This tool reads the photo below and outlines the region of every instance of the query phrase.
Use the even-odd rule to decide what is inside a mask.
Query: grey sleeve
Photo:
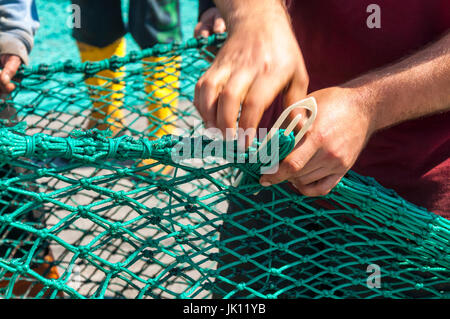
[[[0,54],[11,54],[19,56],[26,65],[29,61],[29,56],[34,44],[34,35],[39,26],[39,21],[36,6],[34,0],[2,0],[0,3]]]

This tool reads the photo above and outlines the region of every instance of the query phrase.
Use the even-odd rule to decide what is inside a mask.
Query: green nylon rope
[[[21,69],[19,86],[10,97],[0,100],[0,109],[5,119],[0,129],[0,297],[5,298],[320,298],[448,298],[450,290],[450,221],[405,201],[393,191],[384,188],[371,178],[349,172],[329,195],[315,198],[301,196],[285,183],[264,188],[258,182],[260,172],[265,163],[257,154],[258,143],[243,153],[238,152],[235,141],[218,141],[202,136],[201,120],[192,103],[196,81],[207,68],[213,55],[209,49],[222,46],[224,36],[213,36],[207,39],[192,39],[180,44],[161,45],[119,58],[91,63],[60,62]],[[181,57],[176,103],[162,101],[161,81],[146,75],[159,74],[165,67],[164,62],[145,62],[143,57],[156,56]],[[123,128],[115,127],[114,136],[97,129],[87,129],[95,103],[116,106],[123,114]],[[268,144],[267,151],[269,158],[277,151],[281,161],[292,149],[295,143],[292,134],[285,136],[281,129],[277,149]],[[99,70],[121,68],[120,79],[109,79],[96,74]],[[176,135],[161,136],[155,133],[170,124],[176,127]],[[102,85],[86,85],[85,80],[93,77],[105,80]],[[111,126],[111,114],[105,113],[98,123]],[[169,107],[174,115],[162,119],[158,111]],[[240,171],[245,174],[238,186],[232,186]],[[114,97],[116,83],[123,83],[119,97]]]
[[[181,43],[158,44],[153,47],[139,51],[132,51],[124,57],[113,56],[112,58],[100,61],[93,62],[89,61],[82,63],[76,63],[70,60],[63,62],[56,62],[52,65],[42,64],[35,66],[22,66],[18,73],[18,77],[21,78],[37,74],[44,75],[61,72],[68,73],[82,73],[88,75],[93,75],[105,69],[117,70],[126,65],[137,62],[147,57],[163,55],[169,52],[179,51],[182,52],[193,48],[215,46],[220,45],[226,38],[226,33],[215,34],[207,38],[193,38]]]
[[[246,163],[246,168],[256,175],[264,164],[258,160],[258,154],[259,141],[255,139],[254,146],[249,148],[246,153],[237,152],[237,141],[219,141],[203,136],[195,138],[191,138],[186,141],[177,136],[167,135],[157,140],[151,140],[144,138],[135,139],[126,135],[114,138],[109,138],[110,132],[95,129],[87,131],[74,131],[70,137],[55,137],[41,132],[30,136],[25,134],[25,128],[22,122],[14,127],[0,127],[0,161],[5,162],[21,158],[50,159],[60,157],[70,160],[85,162],[94,162],[107,159],[115,159],[119,160],[130,159],[157,159],[161,161],[166,160],[167,164],[174,164],[169,158],[173,149],[184,150],[183,143],[189,144],[190,154],[179,154],[191,158],[202,156],[202,152],[198,153],[195,149],[199,147],[203,150],[214,143],[222,149],[219,153],[226,159],[230,157],[227,152],[232,151],[231,158],[236,161],[239,156],[242,163]],[[292,133],[286,136],[281,128],[278,133],[274,134],[272,140],[278,139],[279,147],[278,151],[280,160],[284,159],[294,148],[295,140]],[[271,157],[271,140],[264,149],[268,157]],[[217,156],[216,152],[212,152],[211,156]],[[254,161],[250,162],[251,157]]]

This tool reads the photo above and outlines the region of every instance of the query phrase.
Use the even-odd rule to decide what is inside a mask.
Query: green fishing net
[[[0,136],[0,298],[384,298],[446,298],[450,292],[449,221],[407,202],[372,179],[349,172],[329,195],[318,198],[305,197],[294,192],[287,183],[263,189],[257,182],[263,162],[255,156],[258,144],[244,153],[237,152],[235,142],[218,140],[204,135],[200,118],[192,103],[196,81],[207,68],[224,39],[220,35],[205,39],[192,39],[180,44],[161,45],[118,58],[92,63],[61,62],[22,69],[16,91],[0,102],[2,122]],[[277,134],[279,144],[267,144],[268,155],[278,151],[281,160],[293,149],[293,135]],[[114,78],[106,76],[105,70],[113,71]],[[235,179],[241,172],[244,177],[236,184]]]

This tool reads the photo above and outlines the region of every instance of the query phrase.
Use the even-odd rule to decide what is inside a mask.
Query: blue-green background
[[[72,60],[79,60],[79,54],[75,42],[71,36],[71,30],[67,25],[67,20],[70,16],[70,0],[36,0],[41,24],[35,38],[35,46],[31,54],[31,59],[30,63],[33,65],[43,63],[51,64],[56,61],[71,59]],[[180,0],[180,8],[183,39],[187,39],[193,36],[193,30],[197,20],[198,4],[198,0]],[[139,49],[129,34],[127,36],[127,47],[128,51]],[[123,11],[125,21],[127,21],[128,4],[130,0],[122,0]]]

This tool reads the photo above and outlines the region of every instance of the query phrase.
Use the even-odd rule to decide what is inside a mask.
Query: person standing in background
[[[123,57],[126,53],[126,42],[124,36],[128,30],[142,50],[159,43],[166,43],[177,42],[181,40],[181,34],[179,8],[179,0],[131,0],[128,13],[129,19],[127,29],[122,18],[122,5],[121,0],[72,0],[72,4],[80,6],[81,24],[79,28],[74,28],[72,34],[77,42],[82,61],[99,61],[116,56]],[[177,107],[181,56],[158,56],[143,59],[143,64],[151,64],[153,68],[144,69],[145,92],[147,93],[147,106],[149,125],[147,129],[151,138],[159,138],[164,135],[173,133],[175,127],[174,123],[176,119],[174,112]],[[86,84],[94,87],[91,96],[93,103],[93,110],[87,126],[89,129],[96,128],[101,130],[110,129],[114,136],[123,134],[126,127],[125,115],[122,109],[124,84],[121,80],[123,69],[117,70],[104,70],[86,80]],[[171,172],[171,168],[166,168],[161,172],[159,165],[151,170],[164,174]],[[152,164],[151,160],[144,160],[138,166]]]

